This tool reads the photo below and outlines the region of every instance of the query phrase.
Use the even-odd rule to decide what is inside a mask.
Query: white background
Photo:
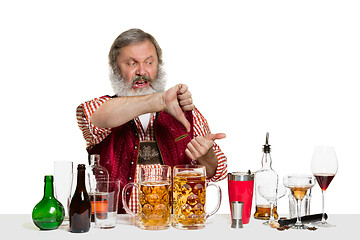
[[[360,3],[356,1],[309,0],[295,1],[290,0],[214,1],[185,0],[179,1],[38,1],[12,1],[0,2],[0,57],[1,135],[0,213],[30,213],[43,194],[43,176],[52,173],[54,160],[71,160],[75,164],[87,162],[85,143],[76,122],[75,109],[80,103],[112,92],[108,76],[107,53],[114,39],[123,31],[135,27],[151,33],[158,41],[164,52],[165,68],[168,74],[168,88],[180,82],[188,85],[196,105],[207,119],[213,132],[226,132],[227,138],[218,142],[228,159],[228,171],[256,171],[261,165],[262,149],[266,132],[270,132],[270,142],[272,149],[273,167],[281,177],[290,173],[311,173],[310,166],[313,147],[319,144],[333,145],[336,149],[339,163],[338,173],[328,189],[326,207],[327,213],[360,213],[358,185],[360,137],[359,88],[357,83],[360,78]],[[316,185],[313,190],[312,213],[321,212],[321,189]],[[229,213],[227,182],[222,180],[223,200],[220,213]],[[279,212],[287,214],[287,196],[279,201]]]

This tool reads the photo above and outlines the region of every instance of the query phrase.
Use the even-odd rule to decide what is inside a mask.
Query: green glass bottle
[[[53,184],[53,175],[46,175],[44,179],[45,184],[44,189],[44,195],[41,201],[37,203],[33,210],[32,214],[32,218],[35,225],[42,230],[50,230],[58,228],[64,220],[65,212],[62,204],[54,197]]]

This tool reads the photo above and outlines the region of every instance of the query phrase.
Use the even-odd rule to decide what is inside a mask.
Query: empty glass
[[[71,198],[71,194],[73,181],[73,162],[69,161],[55,161],[54,164],[54,184],[55,194],[54,194],[56,199],[61,202],[64,208],[65,214],[64,222],[66,221],[68,224],[69,218],[69,207]]]

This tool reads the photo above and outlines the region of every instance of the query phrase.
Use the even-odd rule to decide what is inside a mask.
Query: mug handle
[[[206,219],[215,214],[219,209],[221,204],[222,196],[221,188],[216,184],[214,183],[207,183],[207,187],[209,186],[213,186],[217,188],[218,196],[218,200],[217,204],[215,208],[212,212],[206,214],[205,219]]]
[[[138,188],[137,184],[136,184],[132,182],[131,182],[127,184],[126,184],[123,189],[122,194],[122,200],[123,206],[126,212],[132,216],[136,217],[136,214],[130,210],[129,206],[128,208],[128,203],[126,201],[126,192],[128,188],[132,187],[136,187],[138,190]]]

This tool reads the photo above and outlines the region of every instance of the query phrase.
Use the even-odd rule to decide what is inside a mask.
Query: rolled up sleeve
[[[93,125],[90,121],[91,116],[102,104],[111,99],[109,96],[102,96],[104,97],[97,98],[83,103],[78,106],[76,110],[76,114],[77,122],[79,127],[82,132],[83,136],[86,141],[86,148],[91,149],[95,145],[99,143],[107,137],[111,132],[111,128],[100,128]]]

